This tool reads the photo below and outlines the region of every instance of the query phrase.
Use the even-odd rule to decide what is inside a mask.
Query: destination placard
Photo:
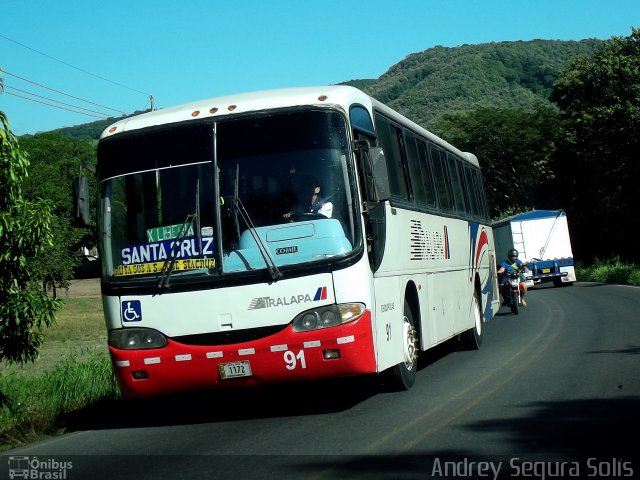
[[[177,238],[180,236],[194,236],[193,222],[189,222],[189,223],[164,226],[148,229],[146,231],[148,242],[159,242],[165,240],[169,240]]]
[[[121,249],[121,264],[126,265],[159,261],[163,261],[169,258],[200,258],[214,255],[214,244],[213,237],[204,237],[198,238],[193,236],[184,238],[180,240],[167,240],[158,242],[134,245],[128,246]]]
[[[138,275],[160,273],[166,262],[167,266],[166,269],[169,269],[171,261],[163,262],[154,262],[116,266],[114,270],[114,276],[121,276]],[[171,271],[182,271],[200,269],[208,269],[215,268],[216,262],[214,258],[201,258],[197,259],[188,259],[176,260]]]

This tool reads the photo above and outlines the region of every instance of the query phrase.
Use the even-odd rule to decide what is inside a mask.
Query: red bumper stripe
[[[376,372],[376,366],[371,323],[371,314],[367,311],[360,319],[344,325],[311,332],[295,333],[290,326],[277,334],[250,343],[218,346],[197,346],[181,344],[169,339],[166,348],[149,350],[120,350],[110,347],[115,373],[124,394],[129,397],[141,397],[195,390],[247,386],[272,383],[309,380],[372,373]],[[249,360],[252,376],[227,379],[220,379],[218,364]],[[339,358],[325,359],[323,350],[339,350]],[[134,372],[145,371],[146,375],[134,377]]]

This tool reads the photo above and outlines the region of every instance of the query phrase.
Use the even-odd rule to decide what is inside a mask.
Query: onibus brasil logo
[[[72,469],[72,461],[61,461],[49,458],[45,460],[38,459],[38,457],[20,456],[9,456],[8,460],[9,478],[13,479],[17,478],[45,480],[63,480],[68,478],[67,472]]]

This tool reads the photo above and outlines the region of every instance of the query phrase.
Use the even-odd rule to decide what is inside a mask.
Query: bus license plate
[[[551,269],[549,268],[544,268],[543,270],[542,268],[542,273],[550,273]]]
[[[247,377],[252,375],[252,373],[249,361],[237,361],[239,362],[222,363],[218,364],[218,368],[219,374],[221,379],[235,378],[240,377]]]

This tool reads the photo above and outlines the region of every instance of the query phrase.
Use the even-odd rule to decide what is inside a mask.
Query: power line
[[[75,109],[82,110],[104,116],[104,117],[108,116],[106,113],[93,110],[82,107],[75,105],[70,104],[48,97],[43,96],[32,92],[7,85],[4,90],[11,90],[23,93],[31,96],[36,97],[70,107]],[[13,93],[14,96],[25,99],[30,99],[30,98],[14,94]],[[5,92],[9,94],[11,92]],[[41,101],[37,103],[42,103]],[[82,113],[81,111],[77,113]]]
[[[66,93],[47,86],[20,76],[9,72],[5,70],[0,70],[1,72],[8,75],[31,84],[36,85],[40,87],[71,98],[87,103],[103,108],[117,112],[123,115],[127,113],[117,109],[100,104]]]
[[[81,68],[75,66],[69,63],[37,50],[24,44],[10,38],[4,35],[0,34],[0,37],[5,39],[9,41],[41,55],[57,62],[86,74],[102,80],[112,84],[129,90],[138,93],[151,97],[151,94],[147,93],[141,91],[106,78],[92,73],[88,71]]]
[[[107,117],[103,116],[99,116],[70,109],[51,104],[41,101],[26,97],[9,92],[4,92],[8,95],[23,99],[55,108],[72,112],[84,115],[102,119]]]

